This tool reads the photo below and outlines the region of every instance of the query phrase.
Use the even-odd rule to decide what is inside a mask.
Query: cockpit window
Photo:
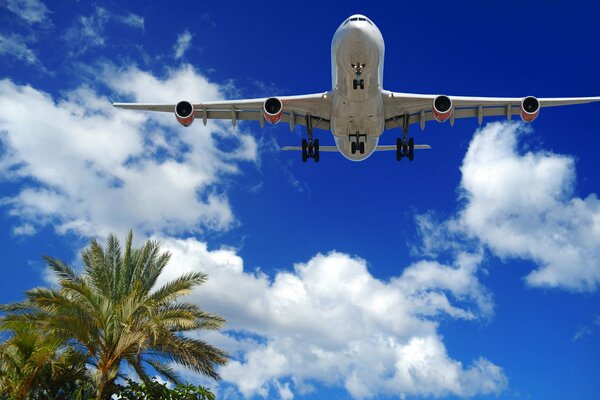
[[[353,17],[346,20],[343,25],[345,25],[349,22],[356,21],[363,21],[367,22],[371,25],[373,25],[373,24],[368,18],[364,17]]]

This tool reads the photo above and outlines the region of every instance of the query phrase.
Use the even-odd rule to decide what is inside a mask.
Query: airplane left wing
[[[330,92],[319,93],[304,95],[225,101],[215,101],[199,103],[194,103],[183,101],[176,104],[130,103],[111,103],[115,107],[126,109],[174,113],[181,124],[188,127],[194,119],[201,119],[205,125],[207,120],[211,119],[230,120],[234,128],[238,121],[249,120],[257,120],[263,127],[265,119],[271,123],[284,122],[289,124],[291,130],[297,125],[306,125],[306,115],[312,116],[312,128],[330,130],[331,103],[332,97]]]
[[[402,93],[383,91],[382,94],[384,102],[385,128],[390,129],[403,126],[404,115],[409,117],[409,124],[419,123],[423,129],[427,121],[436,120],[442,122],[449,119],[452,126],[455,118],[477,118],[481,125],[484,116],[506,116],[509,120],[514,115],[521,115],[528,123],[536,118],[540,108],[576,104],[580,104],[600,101],[600,97],[554,98],[536,98],[531,96],[516,98],[480,97],[433,95]],[[442,111],[434,109],[434,102],[439,100]]]

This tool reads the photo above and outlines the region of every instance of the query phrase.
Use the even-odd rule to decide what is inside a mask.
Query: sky
[[[52,255],[80,268],[79,254],[92,237],[101,239],[113,231],[122,238],[131,227],[137,244],[154,237],[174,255],[163,280],[194,270],[206,271],[210,279],[186,299],[228,319],[224,331],[192,334],[228,351],[232,360],[220,370],[220,384],[181,370],[188,381],[208,385],[222,398],[340,399],[345,398],[410,398],[593,399],[600,390],[600,296],[600,178],[596,151],[600,145],[600,104],[543,109],[533,124],[488,117],[480,127],[475,119],[410,127],[416,143],[428,143],[433,149],[416,153],[414,162],[396,162],[393,153],[379,153],[357,164],[337,154],[323,154],[319,164],[301,161],[300,154],[280,152],[282,146],[299,144],[305,128],[242,122],[235,129],[222,120],[181,128],[173,116],[113,109],[108,100],[168,103],[303,94],[331,89],[330,46],[333,34],[342,21],[354,13],[366,14],[381,30],[386,44],[384,88],[391,91],[455,95],[560,97],[600,95],[597,19],[600,6],[590,2],[437,2],[223,2],[161,3],[155,2],[0,0],[0,249],[2,253],[0,303],[18,301],[28,288],[55,283],[42,262],[42,255]],[[381,144],[394,144],[399,130],[385,131]],[[314,131],[322,144],[333,144],[330,132]]]

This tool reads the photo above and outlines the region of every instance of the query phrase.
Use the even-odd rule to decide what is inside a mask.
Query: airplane
[[[225,101],[215,101],[195,103],[185,100],[172,104],[128,103],[111,103],[115,107],[138,110],[173,112],[178,122],[188,128],[197,117],[206,125],[208,119],[230,120],[234,129],[238,120],[258,120],[262,129],[266,120],[269,124],[288,123],[291,131],[298,125],[305,125],[308,138],[302,139],[301,146],[288,146],[281,149],[301,151],[303,163],[310,159],[319,162],[321,152],[338,152],[351,161],[364,161],[376,151],[395,151],[398,162],[404,157],[412,161],[414,157],[414,150],[431,149],[429,145],[414,144],[414,139],[408,136],[409,126],[418,123],[423,130],[427,121],[448,122],[453,126],[455,118],[477,118],[480,125],[485,116],[505,116],[510,120],[513,115],[519,115],[524,122],[531,122],[538,116],[541,108],[600,101],[600,97],[556,98],[537,98],[533,96],[511,98],[451,96],[440,94],[418,94],[394,92],[383,89],[384,42],[381,32],[373,22],[364,15],[356,14],[343,21],[334,34],[331,47],[332,90],[313,94]],[[403,136],[397,139],[395,145],[379,145],[379,140],[385,130],[400,128]],[[336,146],[320,146],[318,138],[314,138],[313,129],[329,130],[333,135]]]

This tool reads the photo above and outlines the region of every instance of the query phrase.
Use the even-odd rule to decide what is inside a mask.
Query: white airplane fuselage
[[[332,80],[332,92],[333,96],[330,122],[336,145],[340,152],[348,159],[354,161],[364,160],[372,154],[375,150],[385,126],[384,109],[382,94],[383,84],[384,41],[381,33],[374,23],[362,15],[353,15],[341,24],[335,33],[331,44]],[[352,135],[363,135],[360,140],[365,142],[364,154],[357,150],[353,155],[351,149]],[[357,78],[356,65],[362,66],[359,78],[364,81],[364,88],[355,88],[353,83]]]

